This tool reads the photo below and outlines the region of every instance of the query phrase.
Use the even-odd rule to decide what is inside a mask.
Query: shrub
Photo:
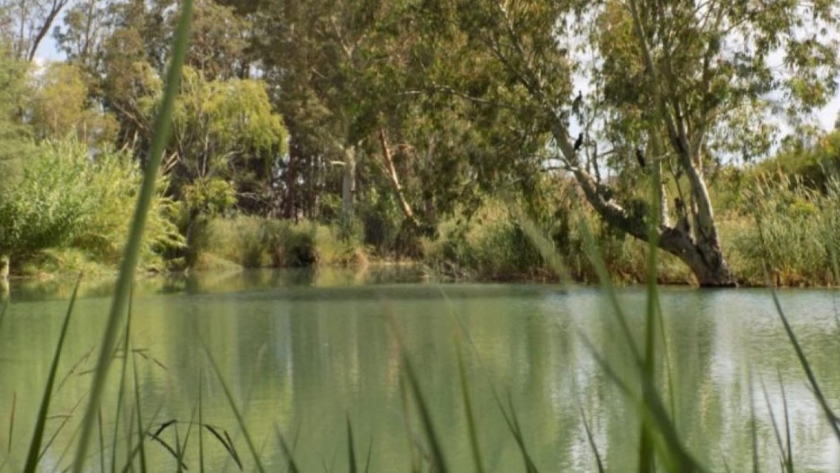
[[[800,181],[783,176],[774,176],[773,180],[760,180],[745,192],[745,201],[750,203],[740,209],[739,217],[749,223],[728,225],[731,257],[736,272],[747,284],[762,284],[766,282],[765,265],[771,269],[772,283],[784,285],[828,284],[833,281],[831,263],[840,250],[840,186],[836,180],[828,180],[825,193],[811,188]]]
[[[366,259],[356,239],[340,238],[340,229],[306,221],[299,223],[241,215],[231,218],[217,218],[209,221],[199,252],[202,255],[209,255],[246,267],[306,267],[316,265],[345,265],[365,263]],[[199,256],[196,260],[207,261],[206,257]]]
[[[0,253],[9,253],[20,264],[47,249],[75,248],[93,261],[116,266],[127,234],[141,177],[140,170],[127,154],[105,149],[92,156],[86,146],[74,141],[40,145],[38,154],[25,166],[23,178],[0,195]],[[181,246],[182,240],[169,217],[172,211],[172,202],[158,195],[153,203],[153,211],[149,213],[141,259],[146,268],[159,268],[163,262],[158,255],[163,248]]]

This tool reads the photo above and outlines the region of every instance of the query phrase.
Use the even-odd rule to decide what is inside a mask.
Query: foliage
[[[251,216],[238,215],[231,218],[217,218],[210,221],[207,230],[207,234],[198,250],[201,254],[198,259],[202,268],[217,257],[245,268],[268,267],[299,267],[361,264],[366,261],[358,243],[351,239],[343,239],[339,237],[339,229],[310,222],[291,223],[286,221],[260,218]]]
[[[116,123],[113,116],[89,105],[88,100],[88,86],[82,70],[75,65],[57,62],[50,64],[36,75],[35,87],[29,106],[29,121],[38,137],[42,139],[60,140],[74,134],[80,142],[88,143],[92,146],[108,146],[113,141],[116,130]]]
[[[117,263],[126,238],[130,216],[125,210],[133,202],[141,175],[140,171],[125,153],[104,150],[92,157],[84,145],[74,141],[40,145],[38,156],[27,163],[22,180],[0,196],[0,247],[3,253],[15,255],[17,265],[45,250],[73,247],[82,250],[92,260],[112,265]],[[181,240],[169,218],[172,203],[158,194],[154,199],[149,221],[149,236],[143,241],[142,250],[144,264],[160,268],[162,262],[154,255],[165,248],[181,245]]]
[[[749,176],[755,176],[755,179],[764,179],[772,182],[781,183],[780,179],[788,179],[788,184],[795,183],[824,192],[828,191],[830,181],[840,173],[840,130],[836,129],[815,138],[811,144],[804,140],[794,139],[788,140],[772,158],[759,163],[749,172]]]
[[[25,98],[29,92],[29,87],[26,80],[26,75],[29,69],[29,64],[13,59],[2,41],[0,41],[0,190],[10,184],[14,179],[19,177],[22,165],[33,150],[30,128],[21,122],[20,115],[24,107]]]
[[[220,180],[226,180],[237,192],[248,199],[236,199],[243,204],[250,202],[250,208],[263,209],[270,207],[271,182],[278,157],[285,152],[286,132],[279,116],[272,110],[264,81],[247,79],[207,80],[202,72],[186,66],[181,94],[176,102],[173,114],[173,144],[169,151],[175,160],[172,166],[172,182],[175,194],[180,194],[192,212],[204,210],[201,201],[192,202],[190,186],[207,188],[220,186]],[[156,109],[156,102],[150,102],[146,114],[152,114]]]
[[[826,194],[810,188],[800,180],[779,175],[771,180],[760,180],[751,188],[744,192],[745,204],[741,211],[745,225],[738,226],[731,236],[731,249],[741,263],[739,274],[749,284],[803,285],[826,285],[835,283],[831,264],[840,253],[840,187],[835,179],[828,180]]]

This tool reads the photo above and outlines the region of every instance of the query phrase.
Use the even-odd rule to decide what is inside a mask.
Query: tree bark
[[[399,202],[402,211],[407,220],[416,227],[419,227],[418,222],[412,209],[407,200],[400,184],[396,170],[393,161],[392,155],[387,143],[384,131],[381,127],[378,132],[378,134],[383,157],[384,167],[390,184]]]
[[[664,224],[659,225],[657,233],[659,248],[676,256],[690,268],[701,287],[734,287],[736,283],[724,258],[714,232],[714,239],[699,236],[695,239],[690,233],[681,228],[679,223],[674,227]],[[586,170],[574,169],[573,173],[586,199],[607,224],[619,229],[640,240],[648,241],[647,225],[644,220],[645,214],[632,214],[608,197],[607,186],[598,183]],[[702,235],[704,231],[700,230],[697,235]]]
[[[356,171],[355,148],[352,146],[343,150],[344,169],[342,187],[342,220],[345,225],[349,225],[354,217],[354,196],[356,189]]]

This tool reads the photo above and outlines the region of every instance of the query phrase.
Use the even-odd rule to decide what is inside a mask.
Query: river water
[[[458,351],[462,352],[484,470],[500,472],[525,471],[520,450],[506,423],[502,409],[515,411],[526,447],[539,471],[596,471],[596,461],[581,418],[588,420],[598,452],[609,471],[630,471],[638,461],[639,411],[595,360],[593,348],[634,391],[639,384],[630,349],[609,302],[598,288],[561,289],[551,285],[439,284],[424,282],[415,272],[389,270],[361,274],[344,271],[296,272],[263,271],[141,280],[135,289],[130,336],[144,430],[152,432],[171,420],[178,421],[144,444],[150,471],[176,471],[175,461],[165,447],[186,443],[184,465],[197,472],[202,449],[206,471],[239,471],[231,455],[209,430],[189,427],[208,424],[224,438],[226,432],[246,472],[257,468],[208,355],[216,361],[266,471],[286,471],[277,431],[287,440],[300,471],[348,471],[347,419],[352,424],[356,460],[374,472],[408,472],[428,448],[414,399],[404,391],[401,345],[411,362],[450,471],[474,471],[458,367]],[[664,330],[657,347],[660,392],[689,451],[711,471],[747,471],[751,469],[753,425],[763,471],[779,471],[779,454],[772,418],[784,439],[787,416],[795,465],[799,471],[840,471],[840,448],[810,389],[767,290],[707,290],[676,288],[661,290]],[[71,289],[71,281],[12,284],[9,308],[0,325],[0,461],[9,472],[21,469]],[[58,432],[42,457],[43,471],[58,471],[70,463],[110,299],[111,282],[86,282],[70,323],[46,437]],[[827,290],[785,290],[778,295],[831,406],[840,408],[840,343],[836,294]],[[121,352],[107,382],[101,413],[102,439],[97,431],[86,463],[90,471],[110,470],[115,446],[120,470],[130,443],[128,431],[137,431],[132,363],[128,364],[125,400],[119,408]],[[620,289],[619,299],[637,343],[642,340],[646,299],[643,288]]]

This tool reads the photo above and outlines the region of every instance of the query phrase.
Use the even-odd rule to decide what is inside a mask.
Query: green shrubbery
[[[783,285],[827,285],[835,282],[832,272],[832,263],[840,253],[840,186],[835,179],[827,179],[825,192],[807,186],[801,181],[777,175],[772,179],[759,179],[748,189],[744,190],[744,201],[750,204],[741,206],[740,213],[723,224],[734,270],[746,284],[763,284],[767,282],[765,269],[769,269],[772,283]]]
[[[424,239],[425,262],[445,276],[500,280],[523,279],[550,279],[556,276],[526,234],[515,216],[503,204],[496,202],[482,207],[470,220],[454,218],[441,224],[439,239]],[[611,230],[599,222],[596,216],[584,208],[583,213],[598,248],[615,280],[628,283],[644,282],[647,272],[647,244]],[[554,245],[553,252],[559,256],[572,277],[581,282],[593,283],[597,281],[596,273],[585,255],[585,238],[572,212],[554,213],[540,222],[535,222]],[[659,265],[660,280],[672,283],[689,283],[691,276],[687,268],[673,256],[661,253]]]
[[[44,259],[70,265],[61,269],[78,269],[75,262],[85,260],[114,267],[118,263],[122,247],[126,239],[137,190],[141,177],[140,170],[127,154],[102,149],[94,155],[82,144],[73,142],[39,145],[37,155],[27,163],[21,178],[9,186],[0,196],[0,253],[10,254],[14,268],[25,266],[27,262]],[[153,203],[153,209],[150,213],[141,258],[146,268],[162,268],[162,261],[158,255],[164,247],[176,247],[182,244],[182,240],[170,219],[171,201],[158,195]],[[77,254],[63,261],[61,253],[72,248]]]
[[[355,239],[341,239],[337,228],[306,221],[299,223],[241,215],[230,218],[218,218],[208,221],[206,236],[201,239],[201,247],[193,250],[199,253],[197,265],[201,270],[218,265],[218,258],[246,268],[267,267],[305,267],[315,265],[342,265],[365,262],[364,253]]]

